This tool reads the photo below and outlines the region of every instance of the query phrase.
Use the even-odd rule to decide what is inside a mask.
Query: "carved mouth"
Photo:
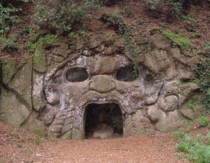
[[[97,101],[98,102],[90,103],[86,106],[84,116],[85,130],[85,134],[86,138],[91,138],[97,130],[100,130],[100,134],[102,134],[103,138],[109,138],[105,136],[113,137],[118,136],[122,136],[123,134],[123,117],[120,106],[116,103],[110,102],[105,101],[104,103]],[[110,133],[111,131],[109,130],[107,129],[113,129],[113,133],[111,136]],[[100,135],[99,138],[101,138]],[[103,127],[106,126],[108,127]]]

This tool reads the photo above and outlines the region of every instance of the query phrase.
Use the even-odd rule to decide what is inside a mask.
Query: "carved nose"
[[[109,77],[104,75],[97,75],[99,76],[95,76],[93,79],[93,80],[90,84],[90,89],[96,91],[100,93],[106,93],[114,89],[115,89],[115,84],[113,80]]]

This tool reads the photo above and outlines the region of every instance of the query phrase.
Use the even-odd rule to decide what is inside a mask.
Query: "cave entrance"
[[[85,134],[86,138],[93,138],[94,133],[98,132],[100,130],[101,133],[102,131],[102,134],[110,134],[107,132],[110,132],[110,128],[111,128],[113,132],[112,136],[109,135],[109,137],[119,137],[123,135],[123,119],[121,110],[118,104],[113,103],[109,103],[101,104],[92,103],[92,104],[87,105],[85,112],[85,117],[84,115],[85,121]],[[104,138],[109,138],[105,136]]]

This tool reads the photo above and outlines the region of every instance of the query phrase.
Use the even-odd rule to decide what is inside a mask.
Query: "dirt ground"
[[[125,138],[104,139],[104,140],[97,139],[77,140],[71,140],[53,139],[41,138],[31,134],[23,129],[17,129],[10,126],[0,121],[0,162],[3,163],[17,163],[21,162],[26,163],[78,163],[109,163],[154,163],[176,163],[183,162],[183,160],[179,159],[175,150],[176,142],[172,134],[168,134],[142,135],[138,135]]]
[[[177,141],[174,136],[174,132],[168,133],[163,133],[157,132],[153,135],[144,133],[124,138],[100,139],[71,140],[57,139],[52,139],[35,135],[24,129],[12,127],[4,122],[0,121],[0,163],[185,163],[189,162],[186,157],[181,157],[176,151]],[[210,127],[201,128],[197,123],[194,122],[189,125],[179,130],[191,135],[203,134],[205,135],[210,132]],[[210,123],[210,114],[208,117]]]

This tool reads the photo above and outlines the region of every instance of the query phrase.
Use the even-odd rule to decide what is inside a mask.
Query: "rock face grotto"
[[[96,129],[105,124],[113,129],[113,134],[121,136],[127,136],[135,134],[139,131],[153,132],[158,131],[164,132],[173,130],[181,127],[186,120],[193,120],[200,111],[188,107],[187,102],[195,96],[198,86],[191,81],[193,74],[187,67],[190,63],[188,57],[181,53],[180,49],[172,46],[169,40],[157,33],[151,36],[150,41],[150,50],[145,50],[145,45],[139,45],[137,55],[133,61],[132,55],[126,51],[122,39],[111,40],[101,35],[90,35],[84,39],[80,39],[74,46],[65,38],[56,38],[55,42],[50,45],[40,45],[35,51],[34,58],[30,60],[18,67],[12,66],[3,66],[3,84],[4,88],[2,92],[0,110],[0,119],[18,127],[25,127],[31,130],[39,130],[45,132],[48,136],[68,138],[69,139],[81,139],[91,137]]]

